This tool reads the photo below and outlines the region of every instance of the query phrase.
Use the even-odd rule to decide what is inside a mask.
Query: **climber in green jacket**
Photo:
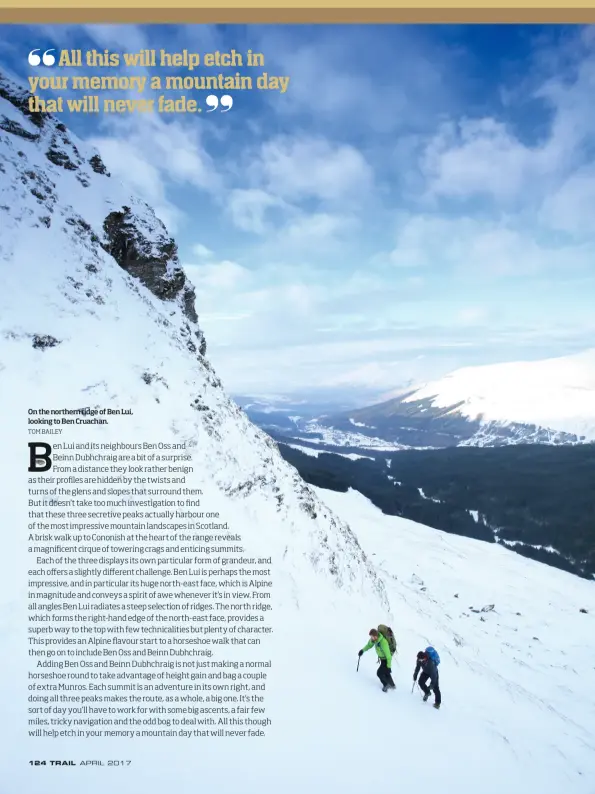
[[[392,656],[387,639],[375,629],[371,629],[369,633],[370,639],[368,643],[360,650],[358,655],[360,656],[374,646],[380,663],[377,671],[377,675],[382,685],[382,691],[386,692],[390,689],[396,689],[391,673]]]

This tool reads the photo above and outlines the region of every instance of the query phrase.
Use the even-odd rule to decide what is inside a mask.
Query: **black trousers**
[[[441,694],[439,686],[439,679],[437,676],[435,684],[430,687],[427,686],[427,682],[430,681],[430,676],[426,674],[422,673],[419,678],[419,685],[425,695],[429,695],[432,690],[434,691],[435,701],[436,706],[441,704]]]
[[[391,673],[390,673],[385,659],[381,659],[377,671],[377,675],[381,682],[383,686],[388,686],[392,687],[395,686],[392,677]]]

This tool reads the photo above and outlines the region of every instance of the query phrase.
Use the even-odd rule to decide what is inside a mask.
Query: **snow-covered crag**
[[[16,444],[26,433],[28,407],[108,407],[133,409],[134,417],[126,424],[127,432],[143,442],[151,432],[173,433],[193,449],[193,462],[222,494],[243,505],[267,525],[280,558],[298,575],[304,558],[312,570],[328,579],[334,589],[385,601],[385,592],[349,527],[335,518],[278,453],[276,445],[228,398],[206,355],[206,342],[199,325],[193,289],[178,262],[175,242],[149,206],[133,197],[108,173],[98,152],[89,148],[54,117],[28,112],[27,93],[0,73],[0,262],[2,285],[0,292],[0,370],[4,416],[12,415]]]

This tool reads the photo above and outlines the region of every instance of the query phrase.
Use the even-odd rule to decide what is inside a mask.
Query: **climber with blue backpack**
[[[413,676],[413,682],[417,681],[418,674],[421,670],[418,683],[424,694],[423,701],[427,701],[432,691],[434,692],[434,708],[439,709],[441,704],[441,694],[439,686],[439,681],[438,666],[440,663],[440,658],[437,652],[433,647],[429,646],[423,651],[418,652],[415,670]],[[429,680],[430,686],[426,686]]]

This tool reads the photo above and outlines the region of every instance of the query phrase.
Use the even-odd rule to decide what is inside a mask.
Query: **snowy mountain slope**
[[[409,586],[387,579],[397,609],[388,611],[386,585],[365,550],[391,557],[384,576],[413,566],[425,577],[424,563],[445,575],[434,559],[443,547],[430,545],[440,534],[420,527],[427,539],[421,550],[410,531],[395,548],[387,532],[373,534],[378,515],[351,498],[344,502],[305,486],[274,446],[227,397],[206,356],[204,339],[193,310],[192,289],[177,268],[174,246],[149,207],[131,198],[103,172],[100,158],[53,119],[32,119],[22,112],[23,95],[5,81],[0,83],[0,406],[3,453],[1,460],[3,545],[0,610],[0,699],[2,703],[0,781],[1,794],[103,794],[108,788],[118,794],[194,794],[198,790],[255,794],[301,794],[306,788],[354,794],[364,789],[437,790],[487,794],[532,787],[545,794],[593,794],[593,742],[583,727],[592,716],[593,659],[587,643],[590,623],[573,646],[567,681],[552,668],[538,668],[537,684],[525,681],[522,667],[506,666],[479,655],[481,676],[473,664],[476,633],[471,634],[464,667],[456,665],[445,612]],[[273,722],[267,739],[168,738],[123,740],[27,739],[27,660],[26,439],[41,438],[40,426],[27,426],[27,408],[130,408],[133,416],[112,418],[108,425],[70,425],[67,440],[187,442],[193,455],[187,485],[202,488],[204,502],[241,534],[248,553],[274,557],[273,641],[258,652],[272,660],[267,706]],[[378,689],[370,654],[355,673],[356,653],[365,641],[369,627],[381,621],[391,622],[402,645],[395,669],[398,691],[385,696]],[[411,657],[429,635],[443,653],[444,710],[435,713],[410,694]],[[575,603],[590,609],[580,620],[593,621],[589,593],[545,568],[570,618],[563,627],[546,612],[548,637],[555,644],[570,636]],[[474,600],[486,597],[485,571],[501,560],[484,544],[470,562],[482,569],[483,577],[466,564],[462,539],[446,537],[462,561],[454,574],[461,589],[467,575]],[[43,770],[29,766],[31,758],[132,759],[127,768],[66,767]],[[555,711],[548,710],[530,688],[548,684]],[[522,571],[539,578],[541,567],[504,570],[509,582]],[[437,599],[438,584],[429,583],[429,594]],[[585,691],[577,699],[579,675]]]
[[[503,548],[427,528],[408,520],[384,515],[355,490],[345,494],[317,489],[321,497],[337,515],[347,516],[385,579],[397,619],[395,625],[402,674],[398,710],[406,708],[406,722],[418,694],[409,695],[407,683],[414,666],[415,654],[425,644],[433,644],[441,651],[441,687],[444,705],[439,729],[432,725],[420,744],[431,747],[431,763],[439,766],[448,746],[444,733],[457,730],[455,755],[463,738],[458,732],[460,725],[473,725],[475,748],[491,741],[518,767],[516,780],[509,778],[509,791],[538,790],[543,784],[532,777],[537,770],[550,778],[544,790],[595,792],[595,585],[510,553]],[[491,791],[487,778],[477,791]],[[372,675],[372,665],[368,662],[366,675]],[[448,771],[442,783],[449,783]]]
[[[300,551],[333,577],[339,586],[369,586],[382,598],[381,587],[346,526],[334,520],[279,455],[274,444],[250,422],[224,394],[220,382],[204,354],[206,345],[194,310],[194,292],[178,265],[174,243],[149,207],[129,196],[102,169],[100,157],[53,119],[22,115],[22,94],[7,81],[0,83],[0,168],[3,176],[0,197],[0,260],[3,286],[0,297],[2,382],[18,405],[23,405],[23,395],[42,394],[44,405],[130,407],[135,411],[137,437],[145,432],[141,412],[158,410],[171,431],[196,448],[218,485],[232,497],[270,503],[290,538],[295,529],[294,515],[308,517],[309,527]]]

